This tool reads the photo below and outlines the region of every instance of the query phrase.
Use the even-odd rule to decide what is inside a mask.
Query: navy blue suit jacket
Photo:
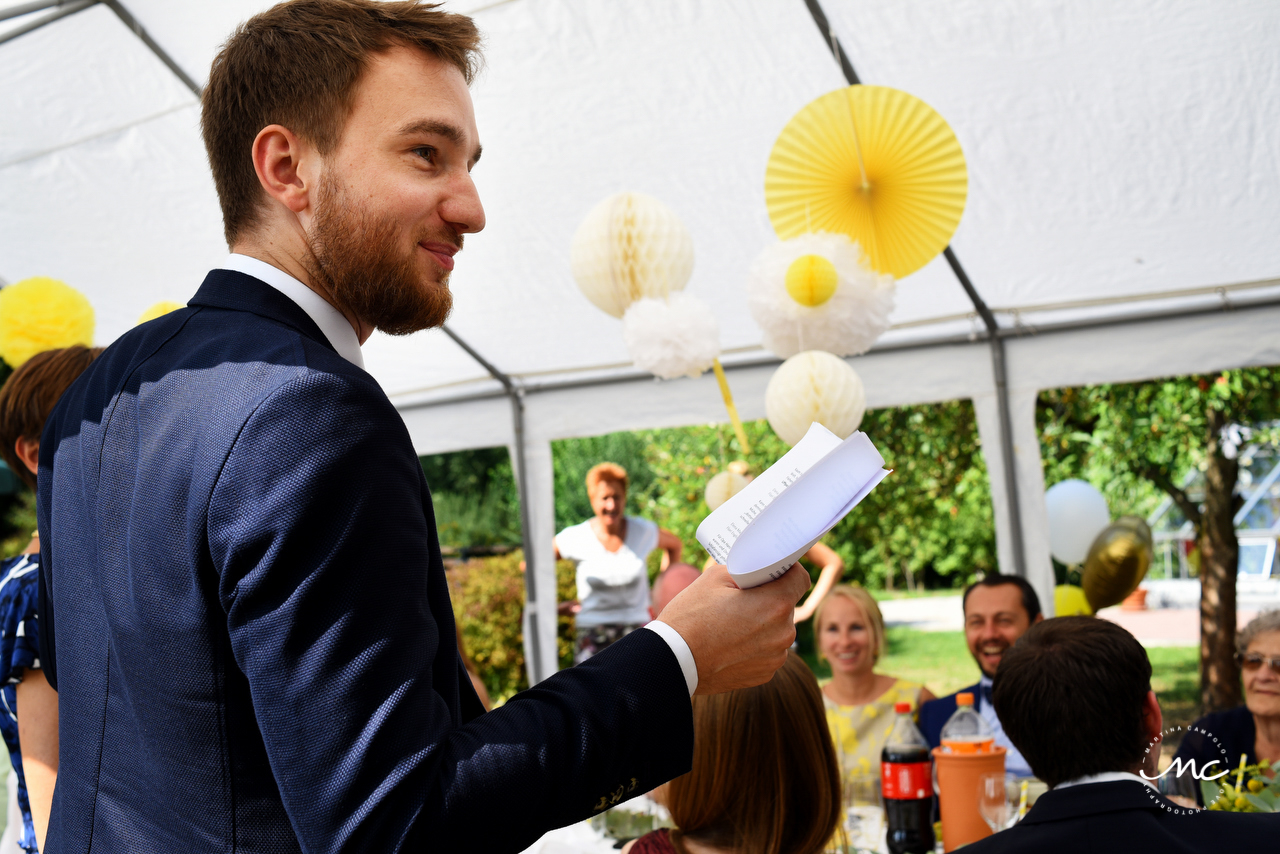
[[[212,271],[188,307],[131,330],[108,349],[62,398],[43,435],[38,483],[43,557],[42,659],[59,693],[61,757],[47,852],[276,852],[519,851],[541,834],[688,771],[692,751],[692,715],[682,670],[666,643],[651,631],[635,632],[589,662],[551,678],[485,715],[461,667],[428,489],[403,422],[374,379],[335,353],[313,321],[291,300],[250,276]]]
[[[921,704],[919,715],[919,727],[931,748],[941,746],[940,736],[942,728],[954,713],[957,707],[956,693]],[[974,695],[974,711],[980,710],[983,701],[979,683],[964,689],[957,693],[968,692]]]
[[[1220,851],[1254,852],[1272,850],[1280,833],[1280,814],[1239,814],[1203,810],[1192,811],[1172,803],[1141,782],[1124,780],[1080,785],[1043,793],[1022,821],[1016,825],[963,848],[966,854],[1021,854],[1028,851],[1043,854],[1130,854],[1134,852],[1158,852],[1162,854],[1197,854]]]

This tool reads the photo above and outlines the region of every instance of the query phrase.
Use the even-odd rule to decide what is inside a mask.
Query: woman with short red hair
[[[646,558],[656,547],[663,550],[662,568],[680,560],[682,545],[679,538],[648,520],[625,514],[628,480],[626,470],[615,463],[603,462],[591,468],[586,477],[587,492],[595,515],[587,521],[564,529],[555,538],[556,558],[574,561],[578,601],[562,604],[561,611],[576,614],[575,664],[584,661],[625,635],[649,622],[650,597]]]

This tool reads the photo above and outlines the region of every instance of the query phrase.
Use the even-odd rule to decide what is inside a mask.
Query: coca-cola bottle
[[[882,753],[881,784],[886,816],[888,849],[893,854],[928,854],[934,850],[935,842],[932,821],[932,765],[927,742],[913,722],[910,703],[900,702],[894,706],[897,717]]]

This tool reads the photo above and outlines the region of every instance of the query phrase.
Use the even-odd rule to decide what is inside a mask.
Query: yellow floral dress
[[[847,786],[853,778],[867,775],[879,776],[881,753],[895,720],[895,703],[910,702],[913,715],[918,716],[922,684],[898,679],[892,686],[876,699],[866,704],[849,706],[835,704],[823,691],[823,700],[827,718],[840,766],[842,780]]]

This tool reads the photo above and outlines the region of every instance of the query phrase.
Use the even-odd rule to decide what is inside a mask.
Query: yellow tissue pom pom
[[[92,347],[95,324],[94,310],[85,296],[65,283],[48,277],[32,277],[0,289],[0,358],[16,369],[37,353],[79,344]]]
[[[154,304],[144,311],[137,321],[139,325],[162,316],[171,312],[185,307],[184,305],[171,301],[162,301]]]
[[[1070,616],[1079,615],[1090,616],[1094,613],[1082,589],[1076,585],[1064,585],[1055,586],[1054,597],[1055,616]]]
[[[791,263],[786,272],[785,283],[787,292],[797,303],[809,307],[813,307],[824,304],[834,295],[838,284],[838,274],[833,264],[828,259],[816,254],[808,254],[800,257]]]

